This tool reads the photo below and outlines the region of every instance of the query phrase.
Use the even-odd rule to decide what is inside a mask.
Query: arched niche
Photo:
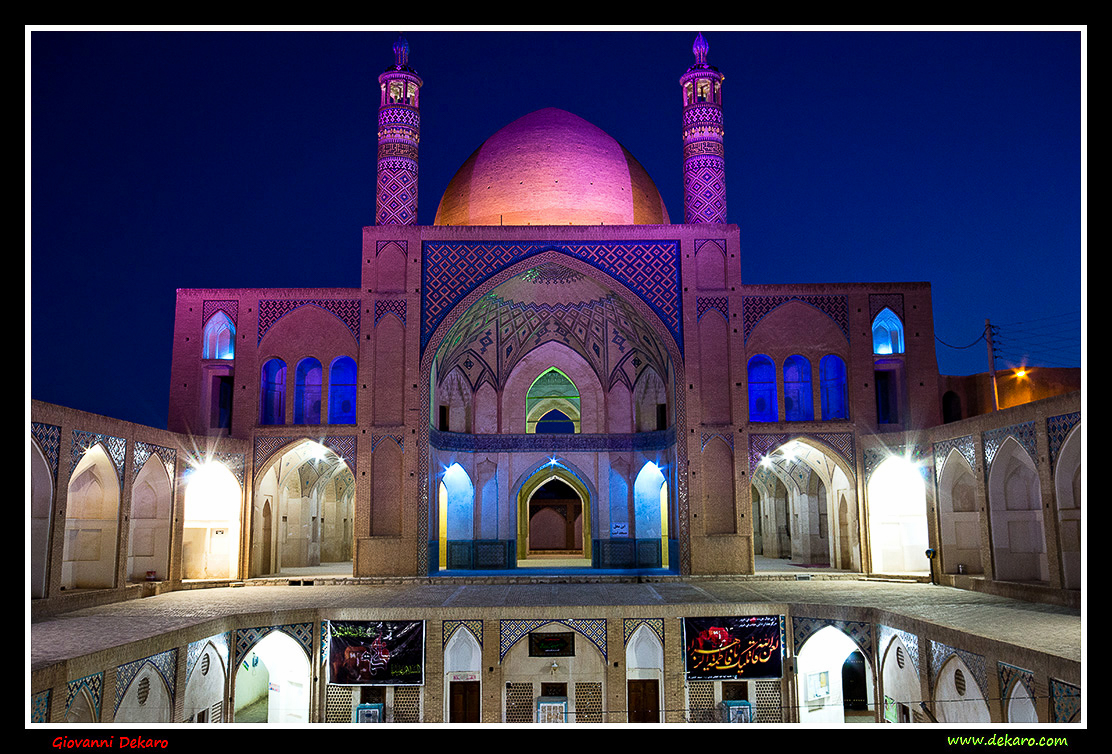
[[[120,498],[120,483],[115,467],[101,444],[97,443],[86,451],[74,469],[70,479],[67,500],[62,582],[63,588],[109,588],[115,586],[118,543],[118,522]]]

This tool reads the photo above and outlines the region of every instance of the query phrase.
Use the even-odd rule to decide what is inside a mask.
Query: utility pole
[[[994,348],[993,331],[989,319],[985,319],[985,337],[987,345],[987,352],[989,363],[989,369],[992,381],[993,405],[994,411],[999,410],[999,405],[997,379],[995,364]]]

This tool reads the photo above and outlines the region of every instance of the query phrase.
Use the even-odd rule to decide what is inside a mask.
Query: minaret
[[[379,76],[381,95],[378,124],[376,225],[412,225],[417,223],[418,181],[418,147],[420,131],[419,91],[423,82],[416,72],[408,67],[408,43],[400,36],[394,45],[395,64]]]
[[[680,79],[683,95],[684,219],[684,223],[726,223],[726,194],[724,160],[722,93],[723,74],[706,62],[709,46],[700,32],[693,46],[695,62]]]

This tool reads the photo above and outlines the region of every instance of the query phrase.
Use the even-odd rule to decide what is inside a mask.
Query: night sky
[[[159,427],[166,427],[175,288],[359,287],[361,227],[374,224],[377,76],[392,63],[397,30],[293,32],[265,31],[65,31],[46,29],[27,32],[27,354],[29,397]],[[728,221],[740,225],[744,283],[931,282],[940,372],[969,375],[989,368],[982,334],[986,317],[999,326],[1002,357],[996,365],[1081,366],[1083,313],[1084,49],[1083,31],[730,31],[702,28],[710,47],[709,62],[724,73]],[[459,32],[407,30],[411,66],[422,76],[419,222],[430,225],[446,184],[465,159],[491,134],[518,117],[550,105],[571,111],[610,133],[642,163],[659,188],[674,222],[683,221],[679,76],[691,65],[695,29],[676,31]]]

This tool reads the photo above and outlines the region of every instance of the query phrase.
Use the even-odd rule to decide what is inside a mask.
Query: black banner
[[[330,621],[329,650],[329,683],[340,685],[423,685],[424,637],[424,621]]]
[[[685,670],[689,679],[708,680],[735,680],[777,678],[782,677],[783,653],[780,616],[741,616],[710,618],[684,618]]]

